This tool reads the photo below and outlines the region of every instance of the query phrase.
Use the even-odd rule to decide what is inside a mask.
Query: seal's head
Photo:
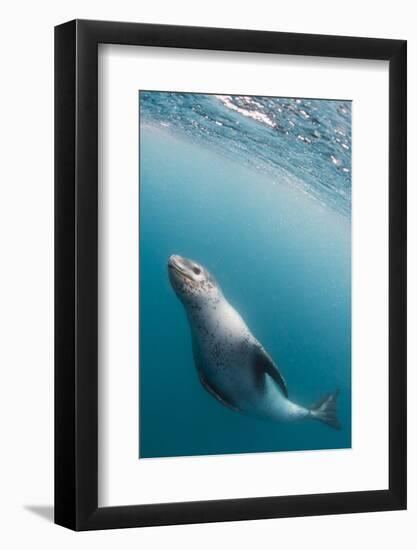
[[[220,288],[217,282],[208,270],[200,264],[194,261],[178,255],[171,255],[168,261],[168,271],[171,284],[179,299],[187,306],[194,306],[198,307],[207,302],[216,303],[222,295]]]

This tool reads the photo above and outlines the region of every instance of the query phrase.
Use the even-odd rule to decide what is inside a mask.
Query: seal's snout
[[[168,260],[168,269],[172,271],[172,270],[177,271],[181,271],[182,266],[183,264],[183,260],[181,256],[177,255],[171,255]]]
[[[167,268],[168,276],[173,289],[182,302],[188,307],[192,303],[197,303],[201,305],[202,302],[221,294],[220,290],[214,279],[206,269],[200,264],[195,261],[179,255],[174,254],[168,257]]]
[[[173,255],[170,256],[168,260],[168,265],[174,266],[179,264],[181,261],[181,256],[173,254]]]

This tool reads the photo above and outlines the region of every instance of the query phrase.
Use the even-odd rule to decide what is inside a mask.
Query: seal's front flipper
[[[228,399],[210,384],[204,375],[200,370],[199,374],[201,383],[205,389],[223,405],[229,408],[235,412],[241,412],[239,408],[232,403],[231,403],[230,399]]]
[[[324,423],[330,426],[335,429],[340,430],[341,426],[337,418],[337,413],[336,406],[337,398],[339,394],[339,390],[336,391],[323,397],[320,401],[313,405],[310,410],[311,417]]]
[[[266,373],[271,377],[280,388],[287,399],[288,397],[288,392],[285,380],[277,367],[271,358],[263,348],[260,345],[256,350],[255,364],[257,369],[258,374],[262,374]]]

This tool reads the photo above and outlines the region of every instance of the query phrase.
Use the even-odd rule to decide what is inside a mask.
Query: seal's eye
[[[193,267],[193,272],[197,275],[199,275],[201,272],[201,270],[197,267]]]

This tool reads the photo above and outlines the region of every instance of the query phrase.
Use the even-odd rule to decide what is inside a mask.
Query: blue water
[[[140,92],[140,458],[153,457],[340,448],[351,447],[351,232],[350,221],[351,181],[350,102],[342,101],[305,100]],[[281,369],[292,400],[306,406],[339,387],[339,418],[343,429],[336,431],[318,422],[276,423],[241,415],[221,406],[200,384],[192,356],[190,332],[183,308],[170,286],[166,264],[170,254],[179,254],[203,263],[214,275],[228,298]]]

